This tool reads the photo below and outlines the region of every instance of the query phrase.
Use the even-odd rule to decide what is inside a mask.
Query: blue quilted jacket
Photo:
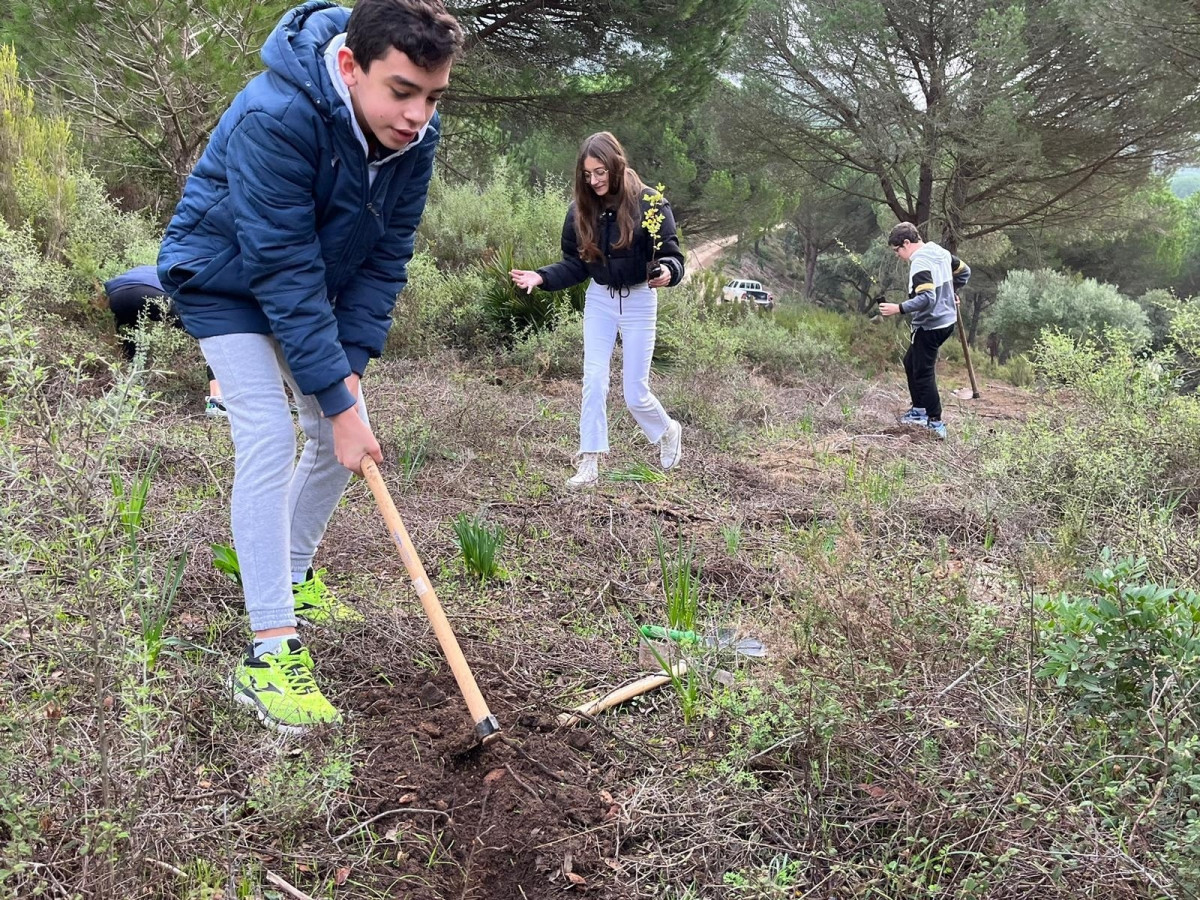
[[[199,338],[232,333],[271,333],[279,342],[301,391],[316,396],[326,416],[345,410],[355,402],[343,382],[353,371],[361,375],[369,359],[381,354],[396,298],[406,282],[406,269],[426,199],[440,128],[436,114],[417,145],[381,165],[371,185],[365,152],[352,127],[352,110],[333,87],[322,56],[326,43],[345,30],[350,10],[322,0],[312,0],[284,15],[261,51],[267,70],[250,81],[225,112],[188,181],[162,243],[158,263],[159,276],[188,332]]]

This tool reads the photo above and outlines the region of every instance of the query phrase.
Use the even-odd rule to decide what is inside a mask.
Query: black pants
[[[903,358],[912,406],[925,409],[929,420],[941,420],[942,408],[936,381],[935,369],[940,347],[952,334],[956,328],[953,324],[942,328],[930,330],[918,329],[913,333],[912,343]]]
[[[128,285],[114,291],[108,295],[109,306],[113,316],[126,358],[132,360],[136,351],[136,343],[132,337],[132,332],[136,327],[140,316],[144,311],[152,322],[164,321],[164,311],[162,302],[151,302],[162,300],[162,293],[147,286],[139,285]],[[182,323],[169,307],[165,313],[165,321],[172,326],[182,329]],[[211,382],[214,378],[211,368],[206,366],[206,376]]]

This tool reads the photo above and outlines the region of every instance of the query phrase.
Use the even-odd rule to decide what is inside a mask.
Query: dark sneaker
[[[320,625],[332,623],[357,623],[365,621],[365,617],[351,606],[338,600],[328,586],[323,583],[322,576],[326,573],[326,569],[316,570],[309,568],[307,581],[292,585],[294,600],[294,610],[297,617],[311,624]]]
[[[277,652],[254,657],[249,650],[234,672],[230,684],[234,701],[252,708],[265,727],[287,734],[302,734],[312,728],[340,723],[342,717],[320,692],[312,674],[313,662],[308,651],[297,638],[288,638]]]
[[[898,420],[901,425],[925,426],[928,424],[928,417],[925,408],[913,407]]]

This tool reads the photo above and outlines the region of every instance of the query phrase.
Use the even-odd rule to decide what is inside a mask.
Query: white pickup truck
[[[761,282],[753,280],[741,279],[732,279],[723,286],[723,300],[727,302],[753,302],[767,309],[773,308],[774,302],[773,294],[763,288]]]

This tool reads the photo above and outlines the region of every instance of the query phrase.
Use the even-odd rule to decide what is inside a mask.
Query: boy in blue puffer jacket
[[[439,0],[360,0],[352,11],[323,0],[313,0],[285,15],[261,51],[267,69],[242,90],[222,117],[191,176],[163,240],[157,270],[186,329],[195,336],[223,388],[236,455],[231,518],[253,641],[231,680],[234,699],[253,708],[266,726],[295,733],[341,718],[313,681],[311,656],[296,634],[297,616],[315,623],[363,618],[333,597],[311,565],[315,551],[345,486],[366,455],[381,462],[380,448],[371,431],[359,383],[369,358],[380,356],[426,200],[440,127],[436,107],[463,39],[461,29]],[[297,399],[305,442],[298,462],[285,381]]]

